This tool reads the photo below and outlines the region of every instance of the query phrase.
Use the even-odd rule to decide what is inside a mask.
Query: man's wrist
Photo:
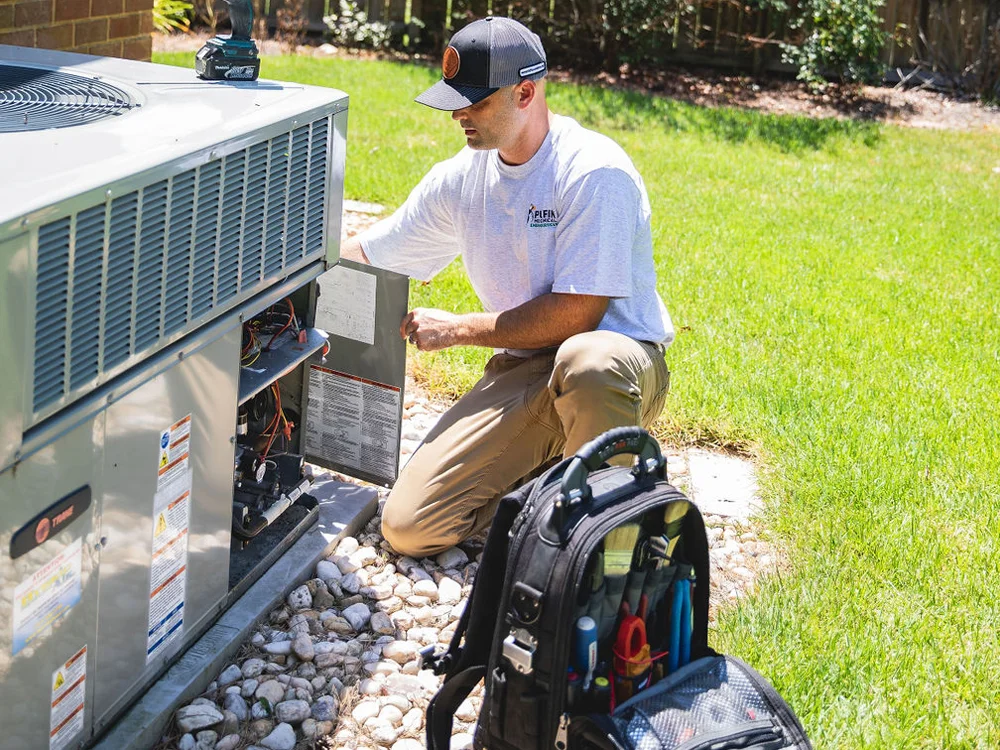
[[[457,316],[453,333],[454,341],[452,345],[461,346],[492,346],[486,337],[491,333],[495,324],[495,316],[485,313],[468,313]]]

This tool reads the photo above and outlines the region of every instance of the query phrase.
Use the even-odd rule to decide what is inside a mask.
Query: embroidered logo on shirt
[[[528,211],[526,223],[530,228],[537,228],[556,227],[559,222],[559,218],[553,209],[538,209],[533,203]]]

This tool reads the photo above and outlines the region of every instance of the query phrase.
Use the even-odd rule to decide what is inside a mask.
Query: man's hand
[[[461,316],[437,309],[425,308],[416,308],[404,317],[400,329],[402,337],[406,338],[420,350],[429,351],[443,349],[460,343],[458,334],[462,323]]]

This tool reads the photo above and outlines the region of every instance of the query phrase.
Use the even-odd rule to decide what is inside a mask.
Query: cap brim
[[[442,79],[418,96],[414,101],[439,110],[453,111],[467,107],[477,103],[499,90],[498,88],[463,85],[457,85]]]

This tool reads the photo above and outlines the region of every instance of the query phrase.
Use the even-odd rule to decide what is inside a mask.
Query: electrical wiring
[[[271,389],[275,398],[276,410],[274,418],[269,426],[270,436],[266,447],[262,454],[265,459],[270,455],[271,448],[278,433],[279,427],[279,422],[284,424],[281,428],[282,434],[286,444],[290,436],[291,425],[286,418],[281,405],[280,390],[276,384],[272,384]]]
[[[296,332],[299,330],[296,318],[293,304],[290,298],[286,298],[285,301],[289,305],[290,313],[288,319],[284,324],[271,338],[268,343],[264,348],[264,351],[269,351],[271,346],[278,338],[285,331],[295,322]]]
[[[272,346],[282,334],[291,329],[297,336],[301,329],[291,298],[286,298],[282,300],[288,305],[288,312],[281,312],[273,305],[261,314],[244,324],[244,343],[241,349],[241,355],[240,365],[244,368],[254,364],[262,353],[270,351]],[[269,336],[266,346],[262,340],[262,336]]]
[[[246,334],[247,342],[241,350],[241,354],[240,367],[248,367],[258,360],[262,351],[259,338],[257,336],[252,326],[246,325],[244,328]]]

